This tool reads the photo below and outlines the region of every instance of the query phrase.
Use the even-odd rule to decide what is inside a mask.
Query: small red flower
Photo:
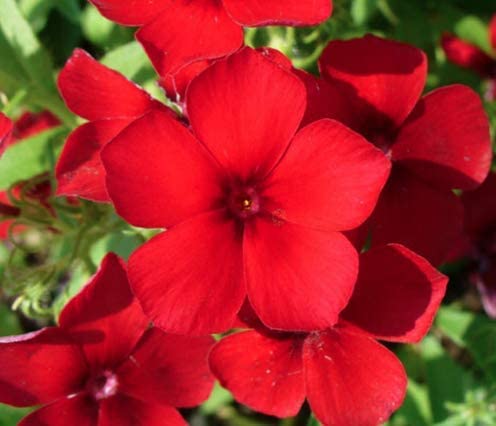
[[[492,155],[488,121],[481,102],[476,93],[461,84],[440,88],[420,98],[426,80],[427,62],[424,52],[412,46],[369,35],[363,38],[346,41],[333,41],[327,46],[320,59],[321,80],[307,74],[299,73],[306,83],[309,95],[309,105],[304,122],[324,117],[334,118],[343,122],[366,137],[371,142],[383,150],[393,163],[392,173],[369,223],[372,233],[372,245],[378,246],[391,242],[401,243],[429,259],[434,264],[441,263],[462,231],[462,208],[459,200],[452,192],[452,188],[473,189],[483,182],[489,170]]]
[[[124,2],[120,0],[90,0],[100,11],[106,17],[121,24],[141,26],[136,36],[147,52],[159,74],[167,79],[174,78],[181,68],[193,62],[223,57],[238,50],[243,44],[243,26],[286,25],[300,26],[320,23],[330,16],[332,8],[332,0],[191,0],[137,0]]]
[[[11,120],[6,116],[4,114],[0,113],[0,156],[2,155],[5,150],[7,146],[8,141],[10,140],[13,128],[13,124]]]
[[[174,407],[191,407],[207,399],[213,384],[213,379],[208,371],[207,354],[214,340],[209,337],[186,337],[169,335],[155,328],[149,328],[148,322],[130,291],[124,267],[115,255],[109,253],[95,276],[74,299],[70,301],[61,314],[58,327],[49,327],[34,333],[0,339],[0,402],[16,406],[45,405],[20,421],[21,426],[35,426],[46,424],[53,426],[79,425],[96,426],[122,426],[131,424],[162,425],[165,418],[170,425],[187,425]]]
[[[77,48],[60,73],[58,80],[59,90],[70,110],[89,121],[73,131],[67,140],[56,167],[56,176],[58,184],[57,195],[76,196],[98,202],[109,201],[105,185],[105,175],[100,159],[100,149],[131,122],[154,108],[168,109],[142,89],[119,73],[106,67],[95,60],[88,53]]]
[[[224,338],[215,345],[210,355],[210,368],[224,387],[231,391],[237,401],[257,411],[280,417],[296,416],[306,396],[317,419],[325,425],[346,426],[374,426],[385,421],[401,405],[406,391],[407,379],[403,366],[393,353],[378,343],[376,339],[392,342],[418,342],[427,333],[445,291],[448,279],[437,271],[424,259],[400,245],[393,244],[371,250],[361,255],[359,278],[349,305],[341,316],[340,322],[328,330],[306,333],[285,333],[268,330],[255,320],[246,306],[241,319],[256,329],[234,334]]]
[[[146,313],[156,325],[178,333],[200,333],[226,330],[230,327],[247,294],[257,313],[265,323],[274,328],[305,330],[321,329],[333,325],[351,295],[357,272],[357,253],[340,231],[351,229],[363,222],[371,212],[389,172],[388,161],[381,152],[341,124],[330,119],[316,122],[297,133],[305,108],[305,88],[297,78],[263,55],[247,48],[211,66],[190,83],[185,103],[192,130],[161,112],[152,112],[130,125],[105,147],[101,155],[107,174],[107,188],[118,213],[133,225],[151,228],[171,228],[143,245],[130,257],[129,270],[131,284]]]
[[[488,86],[486,94],[486,98],[491,101],[496,100],[496,58],[488,55],[482,49],[451,34],[444,33],[441,40],[441,45],[449,61],[460,66],[471,70],[477,73],[483,78],[488,80]],[[496,55],[496,13],[492,18],[489,25],[489,40],[493,50],[493,54]]]

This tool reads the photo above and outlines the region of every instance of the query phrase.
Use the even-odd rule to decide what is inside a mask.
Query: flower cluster
[[[161,230],[132,253],[126,266],[115,254],[108,254],[93,279],[64,307],[57,325],[31,334],[0,339],[0,401],[17,406],[44,405],[21,421],[21,425],[180,425],[186,423],[175,408],[196,406],[208,398],[215,376],[237,401],[261,413],[282,417],[296,416],[306,398],[317,419],[325,425],[363,426],[382,423],[402,404],[407,384],[406,372],[397,357],[380,342],[418,343],[428,331],[445,292],[448,278],[435,268],[453,255],[453,245],[468,239],[479,265],[474,277],[485,297],[486,309],[496,315],[496,254],[494,228],[496,215],[494,174],[486,181],[492,158],[488,121],[478,95],[466,86],[452,84],[423,95],[427,74],[427,59],[421,49],[371,35],[346,41],[330,41],[318,60],[320,77],[294,68],[284,54],[269,48],[255,50],[243,45],[242,27],[274,24],[313,25],[330,17],[331,1],[254,0],[144,1],[90,0],[104,16],[121,24],[140,27],[136,35],[156,69],[167,94],[180,95],[180,108],[170,108],[118,73],[77,48],[58,76],[58,88],[69,109],[87,121],[69,134],[56,166],[57,195],[108,204],[131,226]],[[0,148],[12,134],[12,122],[0,115]],[[17,213],[0,203],[0,214],[13,216]],[[211,333],[224,333],[215,345]],[[478,203],[489,199],[490,207]],[[453,190],[464,190],[460,198]]]

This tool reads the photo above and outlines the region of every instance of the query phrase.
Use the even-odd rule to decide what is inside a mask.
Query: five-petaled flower
[[[255,329],[227,336],[215,345],[210,355],[210,368],[224,387],[231,391],[237,401],[257,411],[280,417],[296,416],[306,396],[314,414],[323,425],[346,426],[374,426],[385,421],[401,405],[406,391],[407,379],[403,366],[393,353],[378,343],[376,339],[391,342],[418,342],[427,332],[445,292],[448,279],[421,257],[400,245],[393,244],[372,249],[361,256],[358,282],[349,304],[334,327],[310,333],[292,333],[269,330],[260,323],[246,305],[240,315],[241,321]]]
[[[151,112],[127,127],[102,150],[102,159],[107,175],[107,189],[118,213],[133,225],[151,228],[170,228],[136,250],[129,260],[129,277],[134,293],[155,325],[172,332],[185,333],[219,332],[229,328],[247,295],[257,313],[265,324],[276,329],[313,330],[332,326],[351,295],[358,270],[358,254],[341,232],[359,226],[372,211],[389,172],[389,163],[383,153],[348,128],[333,120],[317,121],[297,132],[305,110],[306,91],[299,79],[257,51],[247,48],[213,65],[192,81],[187,92],[186,105],[190,129],[160,111]]]
[[[151,328],[140,307],[130,291],[124,266],[117,256],[110,254],[103,260],[100,270],[75,298],[70,301],[60,315],[58,327],[49,327],[33,333],[0,339],[0,402],[21,407],[45,405],[19,422],[21,426],[49,425],[54,426],[79,425],[91,426],[162,425],[165,418],[170,426],[185,426],[186,422],[174,407],[191,407],[204,401],[211,391],[213,380],[208,368],[207,355],[213,343],[212,337],[190,337],[169,335],[156,328]]]
[[[370,229],[372,246],[395,242],[405,245],[437,265],[444,260],[462,231],[462,205],[451,189],[474,189],[484,180],[489,171],[492,154],[488,121],[479,96],[466,86],[455,85],[439,88],[420,98],[427,76],[427,62],[424,52],[410,45],[369,35],[358,39],[330,42],[319,60],[321,79],[299,72],[308,87],[309,101],[305,122],[324,117],[336,118],[362,134],[371,142],[384,151],[393,163],[391,176],[369,221],[361,230],[364,236]]]
[[[489,41],[493,51],[493,56],[489,55],[480,48],[449,33],[444,33],[441,39],[441,44],[448,60],[460,66],[471,70],[477,73],[484,79],[488,80],[487,90],[485,96],[487,100],[492,101],[496,100],[496,13],[492,18],[489,24]]]

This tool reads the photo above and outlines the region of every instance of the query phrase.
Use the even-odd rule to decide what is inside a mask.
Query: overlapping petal
[[[246,292],[242,274],[242,237],[236,222],[226,220],[225,211],[216,211],[197,216],[174,227],[150,240],[133,253],[129,261],[129,277],[134,293],[141,303],[145,312],[155,325],[169,332],[181,334],[202,334],[225,331],[231,326],[243,302]]]
[[[149,22],[173,2],[173,0],[128,0],[124,1],[120,0],[88,0],[97,7],[101,14],[111,20],[124,25],[141,25]]]
[[[0,401],[10,405],[24,407],[51,402],[57,399],[79,391],[82,384],[82,380],[87,373],[87,367],[83,354],[64,332],[56,328],[46,328],[37,332],[0,339],[0,365],[4,366],[0,370]]]
[[[191,82],[186,96],[187,112],[195,134],[208,148],[220,163],[228,169],[231,174],[244,180],[257,177],[261,178],[266,175],[281,157],[299,126],[305,110],[305,88],[299,79],[263,55],[249,48],[245,49],[213,65]]]
[[[243,250],[245,269],[249,299],[254,309],[266,326],[274,329],[307,331],[327,328],[335,324],[339,314],[350,298],[358,271],[358,255],[349,241],[340,233],[329,233],[281,221],[277,219],[258,219],[248,224],[245,230]]]
[[[489,25],[489,38],[491,45],[496,52],[496,14],[494,14],[491,19]]]
[[[107,176],[107,189],[118,213],[134,225],[146,227],[168,227],[197,214],[213,209],[222,196],[221,173],[215,162],[204,148],[181,123],[171,118],[166,112],[155,110],[132,123],[105,147],[101,155]]]
[[[233,394],[236,400],[257,411],[280,417],[287,417],[296,415],[301,407],[305,398],[305,389],[302,360],[302,351],[303,339],[290,334],[278,336],[266,336],[255,331],[247,331],[225,337],[214,347],[210,355],[210,364],[212,371],[219,380],[221,384]]]
[[[243,29],[229,17],[220,1],[204,0],[178,0],[171,1],[168,7],[155,19],[140,29],[136,34],[137,39],[143,46],[157,71],[160,75],[175,74],[184,66],[196,61],[201,60],[218,58],[234,52],[241,47],[243,40]]]
[[[105,257],[98,272],[82,291],[69,302],[62,312],[59,319],[60,327],[70,333],[71,337],[81,344],[92,369],[111,367],[123,360],[132,350],[141,337],[147,327],[148,323],[138,303],[131,292],[122,260],[112,253]]]
[[[303,350],[303,361],[305,373],[307,397],[311,408],[318,420],[325,424],[340,426],[373,426],[385,422],[394,410],[401,405],[406,391],[407,379],[403,366],[394,354],[370,338],[361,334],[355,334],[341,328],[337,328],[307,338]]]
[[[314,25],[324,21],[330,16],[332,9],[332,0],[283,0],[223,0],[223,3],[229,14],[238,22],[243,25],[248,26],[279,25]]]
[[[269,210],[276,216],[281,216],[286,221],[314,228],[332,231],[348,230],[359,226],[373,211],[381,190],[389,175],[390,163],[381,151],[374,147],[361,136],[336,121],[324,119],[313,123],[304,128],[296,135],[284,157],[264,183],[263,195],[269,200]]]
[[[135,84],[127,79],[121,74],[101,64],[82,49],[76,49],[65,65],[58,77],[58,84],[59,90],[69,109],[76,114],[89,120],[96,120],[108,118],[127,118],[141,116],[156,104],[149,95]]]
[[[482,104],[478,95],[468,87],[460,85],[453,85],[437,89],[426,96],[419,102],[400,130],[395,142],[392,146],[392,158],[421,178],[441,188],[448,189],[454,188],[473,189],[482,183],[490,169],[492,154],[489,124]]]
[[[0,113],[0,155],[3,153],[6,147],[7,142],[10,136],[13,129],[13,124],[11,120],[6,116],[4,114]]]
[[[105,184],[105,172],[100,157],[100,152],[104,145],[117,135],[120,131],[130,123],[133,119],[111,119],[107,120],[100,120],[84,124],[72,132],[65,144],[56,166],[57,190],[57,195],[76,196],[98,202],[110,201]]]
[[[444,295],[448,278],[439,272],[424,259],[403,246],[396,244],[392,244],[371,249],[360,256],[360,265],[359,276],[350,302],[343,313],[342,317],[379,339],[402,342],[418,342],[427,332],[430,327],[435,314]]]
[[[215,341],[210,337],[193,337],[168,334],[156,328],[152,328],[147,331],[127,361],[119,367],[117,373],[120,378],[119,388],[120,392],[144,401],[180,407],[188,407],[200,404],[207,399],[212,389],[214,380],[209,371],[207,360],[208,353]]]
[[[325,49],[319,61],[321,75],[336,86],[353,104],[355,109],[355,119],[352,127],[370,136],[376,131],[393,130],[401,124],[412,110],[420,97],[425,83],[427,71],[427,60],[425,54],[418,48],[398,42],[367,35],[366,37],[345,41],[332,41]]]

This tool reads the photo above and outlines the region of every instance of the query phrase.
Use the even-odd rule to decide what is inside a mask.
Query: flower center
[[[118,385],[118,380],[116,375],[112,371],[108,370],[104,370],[104,371],[91,377],[88,381],[86,386],[87,390],[96,400],[100,400],[108,398],[115,395],[117,393]]]
[[[228,205],[232,213],[237,217],[244,220],[256,214],[260,211],[260,198],[256,191],[253,187],[243,187],[239,188],[232,189],[228,197]]]

